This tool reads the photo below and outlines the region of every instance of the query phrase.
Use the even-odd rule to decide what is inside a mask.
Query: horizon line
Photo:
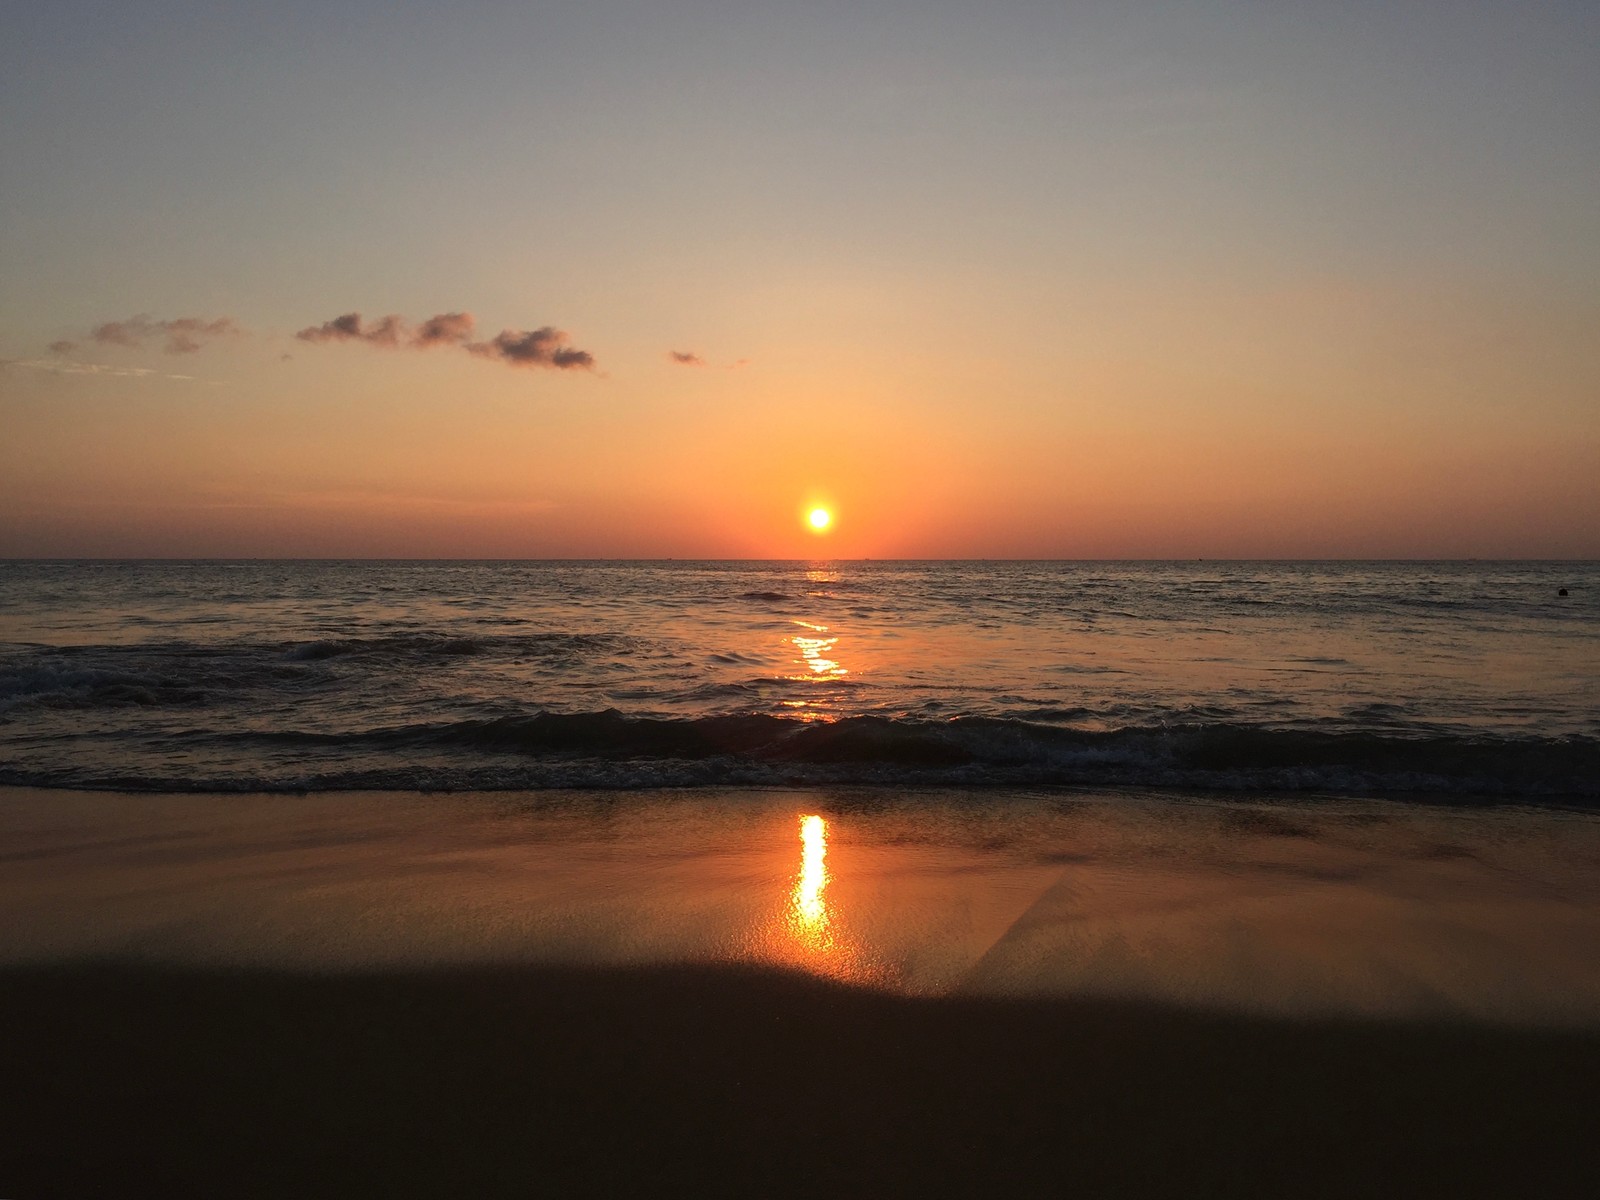
[[[1333,556],[1295,557],[1282,556],[1106,557],[1055,557],[1007,556],[985,557],[908,557],[886,556],[858,557],[800,557],[582,556],[474,557],[420,556],[121,556],[105,555],[73,556],[0,556],[0,563],[402,563],[630,563],[638,564],[681,563],[1196,563],[1272,563],[1295,564],[1330,563],[1543,563],[1600,564],[1600,557],[1554,557],[1440,556],[1393,557]]]

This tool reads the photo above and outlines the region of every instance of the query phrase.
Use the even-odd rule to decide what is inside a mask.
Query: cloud
[[[491,341],[466,344],[466,348],[470,353],[483,357],[494,358],[514,366],[538,366],[559,369],[591,369],[595,362],[590,352],[567,346],[568,336],[565,332],[546,326],[532,331],[504,330]]]
[[[118,378],[161,378],[173,380],[199,382],[217,382],[197,380],[193,375],[161,373],[152,368],[120,366],[53,359],[49,360],[33,359],[0,359],[0,368],[20,368],[43,371],[59,375],[87,375]]]
[[[589,352],[570,346],[568,334],[549,326],[527,331],[507,329],[487,341],[473,341],[477,321],[470,312],[450,312],[434,315],[413,328],[396,315],[385,316],[369,326],[358,313],[348,313],[316,326],[304,328],[295,335],[298,339],[314,343],[358,341],[387,348],[427,349],[440,346],[459,347],[474,355],[518,366],[534,366],[558,369],[592,369],[595,360]]]
[[[299,331],[295,336],[299,339],[314,342],[337,341],[362,338],[362,323],[359,313],[350,313],[329,321],[318,327],[308,327]]]
[[[143,313],[121,321],[108,322],[94,328],[89,336],[99,344],[138,347],[153,338],[165,338],[165,352],[175,354],[194,353],[213,337],[241,335],[244,331],[232,317],[213,318],[184,317],[167,320],[156,320]],[[55,350],[57,346],[71,343],[55,343],[50,349]]]
[[[705,368],[712,365],[701,355],[695,352],[674,350],[669,350],[666,355],[667,360],[673,364],[697,368]],[[739,359],[731,363],[714,368],[721,370],[735,370],[748,365],[750,360],[746,359]]]
[[[126,321],[105,323],[91,331],[91,336],[94,340],[103,344],[112,344],[135,347],[151,332],[148,319],[136,317]]]
[[[423,322],[412,334],[411,345],[424,348],[439,345],[462,345],[469,341],[475,330],[475,319],[471,313],[456,312],[436,315]]]
[[[359,313],[348,313],[316,326],[302,329],[295,335],[298,339],[316,343],[355,340],[390,348],[399,347],[404,326],[401,318],[395,315],[385,316],[372,325],[365,326]]]

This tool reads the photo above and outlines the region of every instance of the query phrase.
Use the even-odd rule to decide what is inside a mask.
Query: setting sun
[[[820,533],[826,531],[832,520],[830,512],[826,509],[818,507],[811,510],[807,517],[808,523],[813,530]]]

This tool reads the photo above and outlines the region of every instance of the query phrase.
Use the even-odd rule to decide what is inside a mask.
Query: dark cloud
[[[680,365],[700,367],[705,365],[705,360],[698,354],[691,352],[672,350],[668,352],[668,360]]]
[[[462,345],[469,341],[475,330],[475,317],[469,312],[456,312],[436,315],[423,322],[412,334],[411,345],[423,348],[441,345]]]
[[[232,317],[209,319],[194,317],[185,317],[167,320],[156,320],[143,313],[121,321],[107,322],[93,329],[90,334],[93,340],[102,344],[139,347],[152,338],[165,338],[165,352],[176,354],[196,352],[213,337],[242,334],[243,330]]]
[[[295,335],[298,339],[313,342],[344,341],[356,340],[391,348],[399,347],[404,330],[402,319],[395,315],[388,315],[369,326],[364,324],[359,313],[348,313],[326,322],[320,326],[306,327]]]
[[[466,344],[466,349],[476,355],[500,360],[515,366],[537,366],[558,369],[588,369],[593,367],[594,359],[591,353],[567,346],[568,334],[549,326],[529,331],[504,330],[491,341]]]
[[[62,339],[51,343],[48,348],[51,353],[60,356],[64,356],[72,353],[78,346],[74,341]]]
[[[309,327],[300,331],[296,335],[299,339],[316,342],[362,337],[360,314],[350,313],[329,321],[318,327]]]
[[[536,366],[557,369],[591,369],[595,360],[589,352],[571,347],[567,333],[548,326],[529,331],[505,330],[488,341],[471,341],[477,322],[469,312],[450,312],[434,316],[411,328],[397,316],[387,316],[372,325],[365,324],[359,313],[350,313],[298,332],[295,337],[310,342],[360,341],[391,348],[406,347],[424,349],[439,346],[457,346],[476,356],[500,361],[515,366]]]
[[[110,322],[101,325],[92,330],[90,335],[94,340],[103,344],[114,344],[132,347],[138,345],[152,330],[148,318],[136,317],[126,321]]]
[[[404,325],[400,318],[392,314],[381,319],[365,332],[364,339],[376,345],[391,348],[398,347],[404,334]]]

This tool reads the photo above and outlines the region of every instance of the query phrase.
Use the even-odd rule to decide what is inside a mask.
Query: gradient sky
[[[9,8],[0,56],[0,556],[144,556],[1600,557],[1600,5],[1585,3],[1070,3],[918,0],[517,3],[57,2]],[[350,311],[375,319],[472,312],[479,353],[294,337]],[[97,342],[91,330],[138,316],[238,323],[173,354],[162,330]],[[496,333],[561,329],[593,367],[510,362]],[[816,502],[835,509],[834,531],[819,540],[800,518]]]

